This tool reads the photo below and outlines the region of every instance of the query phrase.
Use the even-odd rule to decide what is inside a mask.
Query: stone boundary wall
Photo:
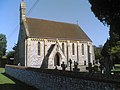
[[[45,69],[28,68],[20,66],[16,66],[6,65],[5,70],[6,74],[7,74],[23,82],[24,82],[29,85],[35,87],[40,90],[120,90],[120,86],[119,84],[120,82],[118,82],[114,80],[106,79],[101,79],[104,77],[98,77],[93,75],[89,75],[89,77],[88,78],[88,73],[79,73],[64,71],[53,70]],[[96,77],[98,78],[95,78]]]

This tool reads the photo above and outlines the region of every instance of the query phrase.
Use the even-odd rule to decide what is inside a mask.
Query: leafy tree
[[[116,44],[118,44],[111,48],[111,52],[110,50],[112,57],[113,55],[113,60],[114,64],[116,64],[120,63],[120,41],[117,41]]]
[[[9,51],[7,54],[7,58],[10,59],[10,58],[14,58],[14,55],[15,51]]]
[[[94,46],[95,59],[95,63],[98,64],[99,61],[100,65],[99,67],[100,69],[102,74],[103,64],[103,57],[101,53],[103,46],[101,45],[97,46],[99,47]]]
[[[92,5],[91,8],[91,9],[94,13],[97,18],[104,24],[110,25],[113,24],[117,23],[117,20],[119,23],[120,19],[120,0],[89,0],[90,4]]]
[[[110,26],[110,30],[109,33],[110,37],[106,42],[104,46],[102,51],[102,55],[106,58],[106,57],[110,59],[105,59],[107,60],[103,62],[105,62],[104,65],[105,63],[104,67],[105,65],[107,69],[111,68],[110,64],[111,66],[112,64],[110,63],[114,63],[113,64],[117,62],[120,62],[119,59],[120,61],[120,42],[119,44],[120,40],[120,24],[119,26],[120,22],[120,0],[89,0],[89,1],[91,5],[91,9],[97,18],[105,25]],[[109,72],[111,70],[107,70],[109,74]],[[109,68],[107,68],[108,65]]]
[[[0,51],[0,59],[3,55],[3,52]]]
[[[111,35],[116,34],[118,35],[118,40],[120,40],[120,29],[119,31],[120,27],[120,24],[119,26],[120,22],[120,0],[89,0],[89,1],[91,5],[91,9],[97,18],[105,25],[109,25],[110,26],[110,37],[113,37]]]
[[[7,61],[8,59],[7,63],[12,65],[13,63],[14,65],[14,57],[15,51],[9,51],[6,56],[7,56]]]
[[[102,47],[104,46],[100,45],[98,47],[94,46],[95,59],[95,60],[103,58],[102,57],[101,53],[102,49]]]
[[[103,47],[103,48],[101,52],[101,53],[104,58],[102,61],[102,62],[103,65],[101,65],[105,67],[105,73],[108,75],[111,73],[112,63],[110,51],[110,40],[107,40]]]
[[[4,54],[5,56],[7,44],[6,35],[2,34],[0,34],[0,59]]]

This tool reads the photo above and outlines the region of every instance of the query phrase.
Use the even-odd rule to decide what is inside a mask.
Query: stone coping
[[[11,65],[7,65],[4,67],[8,67],[12,68],[25,70],[32,71],[36,72],[50,74],[55,75],[59,76],[57,75],[62,76],[74,78],[76,78],[92,81],[101,82],[112,83],[116,84],[120,84],[120,75],[112,75],[112,73],[109,77],[104,74],[96,73],[81,72],[66,71],[59,70],[53,69],[49,69],[35,68],[29,67],[19,66]]]

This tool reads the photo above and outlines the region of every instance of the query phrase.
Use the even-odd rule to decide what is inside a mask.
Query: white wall
[[[58,50],[60,51],[56,51],[55,47],[56,49],[57,47],[55,46],[53,51],[51,53],[49,57],[49,59],[48,63],[53,65],[54,68],[54,57],[57,52],[58,52],[62,55],[59,56],[61,56],[61,60],[60,60],[62,64],[62,60],[63,61],[67,64],[68,63],[66,62],[71,59],[73,61],[71,62],[78,61],[79,65],[84,65],[84,61],[86,61],[87,64],[88,62],[88,44],[90,47],[90,55],[91,53],[90,59],[92,63],[92,60],[94,60],[93,54],[94,52],[93,53],[92,43],[90,42],[72,41],[74,40],[71,41],[67,40],[58,40],[59,46],[60,46]],[[56,44],[56,40],[50,39],[42,39],[32,38],[28,38],[27,41],[27,66],[36,67],[40,67],[43,61],[44,57],[47,53],[47,52],[52,44]],[[38,48],[37,50],[37,46],[39,41],[41,44],[41,50],[40,55],[37,55]],[[72,54],[72,45],[74,42],[75,50],[75,55]],[[82,50],[81,47],[82,49],[81,45],[84,44],[84,55],[82,55]],[[61,51],[62,47],[62,43],[64,43],[64,51],[65,51],[63,55],[63,52]],[[68,59],[67,61],[67,47],[68,45]],[[78,50],[77,49],[78,46]],[[78,52],[78,55],[77,53]]]

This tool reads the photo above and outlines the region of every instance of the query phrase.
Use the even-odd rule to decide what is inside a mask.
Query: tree
[[[3,52],[1,50],[0,53],[0,59],[3,55]]]
[[[7,56],[8,62],[8,64],[13,64],[14,62],[14,57],[15,51],[9,51],[6,56]]]
[[[120,41],[117,41],[116,44],[118,44],[111,48],[111,52],[110,50],[112,57],[113,55],[113,60],[114,64],[120,64]]]
[[[103,65],[101,66],[104,66],[105,70],[105,74],[110,75],[112,66],[113,66],[112,63],[111,55],[110,50],[110,40],[107,40],[103,47],[102,51],[101,52],[101,53],[104,58],[103,62],[102,60],[103,64],[102,62]]]
[[[4,54],[5,56],[7,44],[6,35],[2,34],[0,34],[0,59]]]
[[[14,58],[14,55],[15,51],[9,51],[7,54],[7,58],[10,59],[10,58]]]
[[[103,46],[101,45],[97,46],[99,47],[95,46],[94,47],[95,59],[95,60],[103,58],[102,57],[101,53]]]
[[[120,61],[118,61],[120,57],[119,58],[120,52],[120,45],[119,47],[120,43],[119,45],[120,39],[120,24],[119,26],[120,22],[120,0],[89,0],[89,1],[91,5],[91,9],[97,18],[105,25],[110,26],[110,30],[109,33],[110,37],[106,42],[103,48],[102,53],[102,55],[106,58],[105,60],[107,61],[103,61],[106,63],[104,63],[106,68],[108,72],[106,73],[111,73],[109,72],[111,67],[112,66],[109,66],[115,64],[113,63],[119,62],[120,62]],[[108,66],[109,68],[106,67]],[[110,65],[108,65],[109,63]]]
[[[91,8],[91,9],[94,13],[97,18],[104,24],[110,25],[116,22],[117,20],[119,23],[120,19],[120,0],[89,0],[90,4],[92,5]]]

